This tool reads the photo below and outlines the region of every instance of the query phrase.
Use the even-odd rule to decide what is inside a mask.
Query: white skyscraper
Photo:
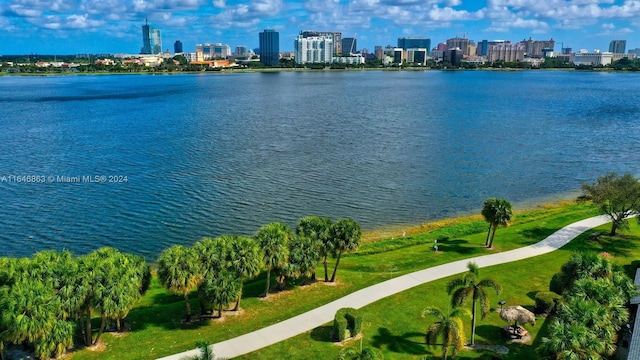
[[[331,36],[321,36],[303,37],[303,35],[299,35],[294,42],[295,54],[295,61],[297,64],[314,63],[331,63],[332,61],[334,47],[333,46],[333,40]]]

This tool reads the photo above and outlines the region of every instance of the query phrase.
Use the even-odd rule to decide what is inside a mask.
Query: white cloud
[[[225,8],[226,6],[226,1],[224,0],[213,0],[213,2],[212,3],[215,8]]]
[[[604,29],[610,30],[615,29],[615,25],[612,23],[605,23],[600,26]]]
[[[280,13],[283,7],[282,0],[253,0],[247,4],[240,4],[233,7],[230,7],[216,15],[212,16],[210,20],[214,27],[223,28],[245,28],[255,26],[264,18],[276,16]]]

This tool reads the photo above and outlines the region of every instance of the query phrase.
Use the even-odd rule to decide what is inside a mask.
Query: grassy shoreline
[[[180,322],[185,312],[182,297],[168,294],[154,279],[150,290],[127,318],[132,331],[122,334],[108,334],[104,336],[105,348],[101,351],[79,350],[69,356],[75,359],[132,359],[160,357],[195,348],[195,341],[217,342],[240,335],[275,323],[312,309],[357,290],[412,271],[491,252],[483,247],[486,234],[486,223],[477,216],[469,216],[446,221],[440,221],[419,227],[432,227],[431,231],[394,239],[370,241],[363,243],[358,253],[343,257],[338,274],[338,284],[330,286],[321,282],[306,286],[294,285],[292,289],[270,296],[267,301],[259,297],[264,287],[264,275],[246,284],[241,314],[235,317],[228,312],[222,320],[208,321],[187,327]],[[500,229],[496,238],[496,251],[503,251],[535,243],[565,225],[596,214],[595,208],[584,205],[567,204],[557,207],[550,206],[516,214],[516,221],[512,227]],[[314,341],[315,334],[321,329],[302,336],[306,347],[318,348],[320,352],[326,351],[327,341]],[[254,354],[244,358],[273,358],[275,351],[289,345],[281,344],[259,351],[269,355],[264,357]],[[432,252],[434,238],[449,239],[443,241],[439,253]],[[321,265],[318,269],[318,277],[324,276]],[[191,305],[196,309],[198,304],[194,301]],[[319,358],[333,358],[332,355]]]

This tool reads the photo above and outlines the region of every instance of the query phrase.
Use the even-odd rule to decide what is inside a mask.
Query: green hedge
[[[556,311],[557,309],[558,303],[562,300],[562,296],[552,291],[536,292],[535,300],[536,304],[535,309],[537,313],[546,315]]]
[[[334,320],[333,330],[334,338],[338,341],[343,341],[348,338],[355,336],[361,332],[363,317],[355,308],[342,308],[336,312]]]

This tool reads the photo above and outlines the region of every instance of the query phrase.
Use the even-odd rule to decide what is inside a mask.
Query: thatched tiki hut
[[[530,311],[521,306],[510,306],[503,308],[500,312],[500,317],[506,322],[510,324],[513,323],[510,327],[513,335],[516,335],[516,331],[518,328],[518,324],[522,324],[530,323],[531,325],[535,325],[535,315]]]

